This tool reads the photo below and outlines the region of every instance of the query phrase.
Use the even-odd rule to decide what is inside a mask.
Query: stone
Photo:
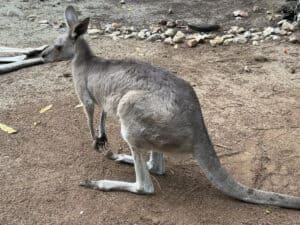
[[[233,13],[234,16],[237,17],[248,17],[249,16],[248,12],[247,12],[243,10],[235,10]]]
[[[266,28],[265,28],[263,32],[263,36],[265,37],[269,36],[274,33],[274,28],[272,27],[268,27]]]
[[[281,40],[280,36],[276,35],[271,35],[271,39],[274,41],[280,41]]]
[[[243,37],[245,36],[240,35],[236,37],[235,37],[233,41],[235,43],[240,44],[244,44],[248,42],[247,38]]]
[[[299,34],[297,35],[298,34],[294,34],[289,37],[289,42],[293,43],[294,44],[299,44],[300,43],[300,39]]]
[[[182,43],[185,39],[185,34],[181,31],[177,31],[176,35],[173,37],[174,44],[175,43]]]
[[[197,46],[198,42],[196,39],[192,39],[190,40],[189,40],[186,42],[187,46],[192,48],[193,47]]]
[[[116,30],[122,27],[122,25],[118,23],[112,23],[111,26],[114,30]]]
[[[104,33],[103,30],[97,29],[88,29],[87,33],[91,35],[98,35],[99,33],[99,35]]]
[[[282,29],[288,31],[294,31],[295,30],[295,26],[291,23],[287,22],[289,21],[284,21],[281,26]]]
[[[234,39],[232,38],[227,38],[229,39],[225,39],[223,43],[223,45],[227,45],[225,46],[232,44]]]
[[[157,26],[153,26],[152,28],[151,26],[151,32],[153,33],[157,33],[161,32],[161,27]]]
[[[161,35],[157,33],[155,34],[150,35],[147,39],[147,41],[152,42],[154,42],[161,39]]]
[[[137,37],[137,32],[132,32],[132,33],[125,35],[124,34],[124,39],[128,39],[132,38]]]
[[[116,30],[111,26],[113,25],[109,24],[106,24],[105,27],[105,32],[107,33],[111,33]]]
[[[173,28],[168,28],[165,32],[164,34],[169,37],[170,36],[171,37],[175,36],[175,35],[177,32],[177,30]]]
[[[137,35],[138,39],[141,39],[142,40],[146,38],[146,32],[149,30],[146,29],[144,29],[140,31]]]
[[[222,36],[223,40],[230,39],[234,38],[234,35],[232,34],[226,34],[228,35],[224,35]]]
[[[252,37],[252,33],[249,31],[247,31],[242,35],[246,38],[251,38]]]
[[[261,40],[261,36],[257,35],[252,35],[252,36],[251,40],[254,41],[256,41]]]
[[[172,21],[167,21],[166,25],[168,28],[172,28],[176,27],[176,25],[175,21],[171,20]]]
[[[175,20],[176,25],[179,26],[187,26],[188,23],[186,21],[182,20]]]
[[[228,31],[227,33],[230,34],[237,34],[245,32],[245,29],[243,27],[233,26]]]
[[[171,37],[167,37],[169,38],[164,39],[163,43],[167,44],[172,45],[174,44],[173,39]]]
[[[120,2],[118,3],[122,4],[126,4],[125,0],[120,0]]]
[[[245,72],[250,73],[251,71],[251,69],[247,66],[245,66],[244,69]]]
[[[46,20],[42,20],[37,23],[41,24],[48,24],[50,23]]]
[[[218,45],[221,45],[222,44],[224,40],[221,36],[218,36],[213,39],[209,41],[210,45],[214,47]]]
[[[257,41],[253,41],[252,44],[254,46],[258,46],[259,44],[259,42]]]

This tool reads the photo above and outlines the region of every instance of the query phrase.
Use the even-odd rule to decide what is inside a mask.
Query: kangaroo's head
[[[66,33],[58,37],[54,44],[46,49],[41,54],[45,62],[49,62],[69,60],[73,58],[75,54],[75,44],[77,39],[87,31],[89,22],[89,18],[87,18],[81,21],[79,21],[78,17],[76,12],[72,6],[68,6],[65,11],[65,20],[68,28]]]

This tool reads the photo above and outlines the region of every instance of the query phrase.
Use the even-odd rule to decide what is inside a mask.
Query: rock
[[[161,35],[156,33],[157,34],[154,34],[150,35],[147,39],[147,41],[152,42],[154,42],[161,39]]]
[[[259,42],[257,41],[253,41],[252,44],[254,46],[258,46],[259,44]]]
[[[271,35],[271,39],[274,41],[280,41],[281,40],[280,36],[276,35]]]
[[[168,28],[164,34],[167,36],[171,36],[170,37],[176,36],[175,35],[177,32],[177,30],[173,28],[169,28],[169,30]]]
[[[188,47],[193,47],[197,46],[198,42],[196,39],[190,39],[192,40],[188,40],[186,43]]]
[[[181,31],[177,31],[176,35],[173,37],[174,44],[175,43],[180,43],[184,41],[185,39],[185,34]]]
[[[223,43],[223,45],[227,45],[226,46],[231,44],[231,42],[232,44],[234,39],[232,38],[227,38],[229,39],[225,39]]]
[[[149,30],[146,29],[144,29],[140,31],[137,35],[138,39],[141,39],[142,40],[146,38],[146,32]]]
[[[249,16],[248,12],[241,10],[237,10],[233,12],[233,15],[236,17],[248,17]]]
[[[120,28],[121,28],[122,25],[118,23],[112,23],[111,26],[114,30],[116,30]]]
[[[269,36],[274,33],[274,28],[272,27],[268,27],[266,28],[265,28],[263,32],[263,36],[265,37]]]
[[[252,33],[249,31],[247,31],[242,35],[246,38],[251,38],[252,37]]]
[[[151,27],[152,34],[153,33],[157,33],[161,32],[161,27],[157,26],[155,26]]]
[[[126,4],[125,0],[120,0],[120,2],[118,3],[122,4]]]
[[[175,20],[176,25],[179,26],[187,26],[187,22],[183,20]]]
[[[113,25],[110,24],[106,24],[105,27],[105,29],[104,29],[106,33],[111,33],[116,30],[111,26]]]
[[[282,29],[288,31],[294,31],[295,30],[295,26],[291,23],[287,22],[289,21],[284,21],[281,26]]]
[[[87,33],[91,35],[103,34],[104,32],[102,30],[98,29],[88,29]]]
[[[48,24],[50,23],[46,20],[42,20],[37,23],[41,24]]]
[[[146,31],[145,33],[146,37],[150,37],[152,35],[151,31]]]
[[[228,31],[227,33],[230,34],[237,34],[245,32],[245,29],[243,27],[233,26]]]
[[[172,28],[176,27],[176,25],[175,21],[171,20],[172,21],[168,21],[166,24],[166,25],[168,28]]]
[[[224,35],[222,36],[223,40],[230,39],[234,38],[234,35],[232,34],[226,34],[228,35]]]
[[[251,40],[256,41],[261,40],[261,36],[260,36],[256,34],[254,36],[252,33],[252,37]]]
[[[247,66],[245,66],[244,69],[245,72],[250,73],[251,71],[251,69]]]
[[[248,40],[246,40],[248,39],[241,35],[238,36],[233,39],[233,42],[239,44],[243,44],[247,43]]]
[[[222,37],[218,36],[214,38],[215,39],[210,40],[210,45],[214,47],[218,45],[221,45],[223,43],[224,39]]]
[[[128,39],[132,38],[137,37],[137,32],[132,32],[132,33],[125,35],[124,34],[124,39]]]
[[[300,43],[300,39],[299,34],[294,34],[289,37],[289,42],[293,43],[294,44],[299,44]]]
[[[257,32],[259,30],[256,28],[251,28],[248,30],[252,33]]]
[[[162,41],[166,44],[173,45],[174,43],[172,38],[170,37],[167,38],[163,40],[165,41]]]

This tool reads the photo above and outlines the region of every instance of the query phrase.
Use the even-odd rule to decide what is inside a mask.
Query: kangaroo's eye
[[[55,48],[59,51],[61,51],[63,46],[61,45],[55,45]]]

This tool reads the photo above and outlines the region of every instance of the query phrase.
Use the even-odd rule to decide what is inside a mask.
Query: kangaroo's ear
[[[65,11],[65,20],[69,28],[73,28],[75,24],[77,24],[79,20],[78,21],[78,16],[74,8],[72,7],[74,6],[68,6]]]
[[[73,29],[72,36],[72,37],[76,39],[78,37],[81,35],[85,34],[87,31],[90,19],[89,17],[87,18],[86,18],[81,22],[75,25]]]

